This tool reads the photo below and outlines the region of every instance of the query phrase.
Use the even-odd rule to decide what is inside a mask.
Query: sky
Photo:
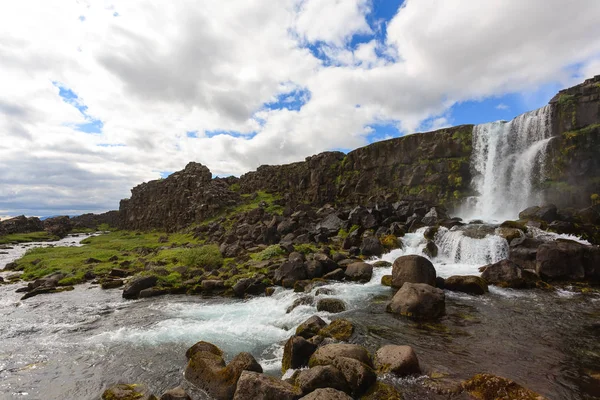
[[[326,150],[348,151],[374,141],[461,124],[508,120],[526,111],[543,106],[559,89],[571,86],[600,73],[600,0],[497,0],[250,0],[162,1],[21,0],[0,4],[0,216],[77,214],[117,209],[119,200],[130,196],[130,189],[141,182],[165,177],[194,160],[208,166],[215,176],[240,175],[263,164],[286,164]]]

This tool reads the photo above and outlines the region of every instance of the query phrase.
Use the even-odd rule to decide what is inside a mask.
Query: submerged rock
[[[236,400],[294,400],[301,396],[300,389],[293,386],[285,381],[260,373],[248,371],[244,371],[239,378],[233,399]]]
[[[158,398],[149,392],[148,388],[144,385],[132,384],[117,384],[105,390],[102,396],[102,400],[158,400]]]
[[[436,272],[434,266],[427,258],[416,255],[410,255],[397,258],[393,263],[392,276],[392,286],[400,289],[405,282],[414,283],[424,283],[433,286],[435,285]]]
[[[421,283],[412,283],[406,282],[402,287],[394,296],[391,301],[387,306],[386,311],[392,313],[398,314],[415,319],[434,319],[442,316],[445,312],[445,295],[443,290]]]
[[[482,295],[488,292],[488,286],[486,282],[483,278],[476,276],[452,276],[445,279],[444,284],[444,288],[448,290],[466,293],[476,295]]]
[[[192,399],[186,392],[182,387],[178,387],[167,391],[161,396],[160,400],[192,400]]]
[[[462,383],[462,389],[479,400],[495,400],[500,399],[513,400],[546,400],[544,397],[528,389],[527,389],[508,379],[488,374],[478,374],[469,380]]]

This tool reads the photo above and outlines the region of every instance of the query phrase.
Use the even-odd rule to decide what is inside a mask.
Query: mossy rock
[[[381,284],[385,286],[391,287],[392,286],[392,282],[393,276],[391,275],[383,275],[381,279]]]
[[[494,400],[498,399],[507,400],[546,400],[543,396],[523,387],[511,380],[504,378],[488,374],[478,374],[469,380],[462,383],[462,389],[478,400]]]
[[[526,225],[526,221],[515,221],[507,220],[509,221],[504,221],[500,226],[500,228],[505,228],[518,229],[526,232],[527,228]]]
[[[319,331],[319,335],[326,337],[330,337],[335,339],[339,341],[348,341],[354,332],[354,325],[349,321],[345,319],[338,319],[333,321],[330,325],[324,328]]]
[[[378,382],[371,387],[367,393],[360,397],[361,400],[402,400],[402,395],[396,388],[391,385],[382,382]]]

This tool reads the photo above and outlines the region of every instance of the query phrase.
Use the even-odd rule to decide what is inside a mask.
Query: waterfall
[[[496,235],[492,232],[476,237],[470,236],[460,227],[455,227],[450,230],[441,227],[435,237],[435,242],[438,246],[440,259],[447,263],[473,265],[478,267],[508,258],[509,250],[508,242],[503,238]]]
[[[465,211],[466,217],[488,220],[498,220],[515,219],[520,211],[530,206],[540,204],[543,200],[536,186],[544,180],[546,150],[551,137],[551,120],[550,105],[537,110],[523,114],[508,122],[503,121],[484,124],[475,126],[473,132],[473,146],[472,161],[473,175],[472,186],[479,194]]]

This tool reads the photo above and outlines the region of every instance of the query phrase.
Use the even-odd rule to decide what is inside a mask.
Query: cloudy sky
[[[119,199],[129,197],[131,186],[175,172],[192,160],[206,164],[215,175],[239,175],[262,164],[288,163],[328,149],[349,150],[380,139],[452,125],[507,119],[545,104],[556,91],[600,73],[600,0],[404,0],[226,0],[186,1],[18,0],[0,5],[0,215],[46,215],[100,212],[117,208]]]

